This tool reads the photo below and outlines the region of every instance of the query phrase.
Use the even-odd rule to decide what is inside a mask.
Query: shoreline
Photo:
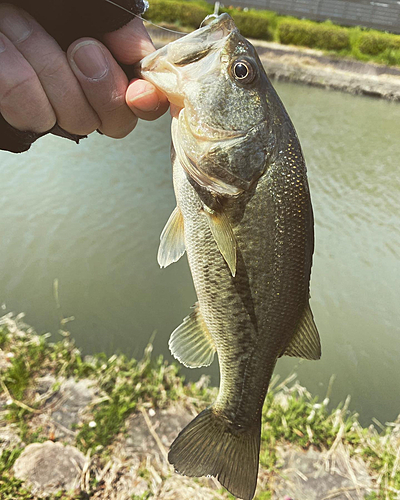
[[[9,314],[0,319],[0,498],[42,500],[56,497],[65,500],[99,499],[104,500],[148,499],[154,497],[164,500],[227,500],[233,498],[212,478],[190,478],[176,475],[167,460],[168,447],[184,425],[215,399],[217,389],[209,387],[206,376],[196,383],[185,383],[176,365],[169,365],[160,357],[153,359],[150,344],[139,362],[117,354],[108,358],[103,354],[83,357],[66,331],[61,330],[55,343],[49,343],[49,334],[37,335],[34,330],[23,323],[23,315],[14,316]],[[349,400],[332,411],[327,408],[328,400],[319,402],[293,377],[280,382],[275,378],[264,405],[260,457],[260,467],[256,500],[281,500],[285,498],[314,500],[329,499],[398,499],[400,495],[400,419],[377,430],[373,427],[362,428],[357,419],[348,409]]]
[[[387,66],[374,63],[358,61],[354,59],[328,55],[322,51],[302,47],[285,45],[274,42],[267,42],[259,40],[249,39],[256,49],[269,77],[273,80],[280,80],[314,86],[322,88],[338,90],[353,94],[381,98],[396,102],[400,102],[400,67],[394,66]],[[147,29],[157,49],[180,37],[148,26]]]
[[[371,63],[366,63],[345,58],[331,57],[317,50],[287,46],[271,42],[263,42],[252,40],[269,77],[273,79],[305,84],[327,89],[333,89],[357,95],[362,95],[380,98],[400,102],[400,69]]]

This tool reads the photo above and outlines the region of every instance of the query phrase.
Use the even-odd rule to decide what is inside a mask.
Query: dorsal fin
[[[187,367],[191,368],[195,368],[203,366],[208,366],[212,363],[216,349],[214,342],[210,334],[199,309],[198,304],[196,304],[192,313],[184,319],[182,324],[172,332],[169,342],[169,347],[173,356],[180,362]]]
[[[161,268],[165,268],[172,263],[178,261],[185,252],[184,233],[183,217],[179,208],[177,206],[170,216],[160,236],[160,243],[157,258],[159,264]]]
[[[321,358],[321,346],[318,331],[314,321],[312,312],[309,303],[307,303],[302,316],[297,327],[296,333],[282,355],[304,358],[310,360],[316,360]]]
[[[205,206],[203,211],[207,218],[210,229],[218,247],[228,266],[233,277],[236,275],[236,240],[230,223],[223,210],[216,212]]]

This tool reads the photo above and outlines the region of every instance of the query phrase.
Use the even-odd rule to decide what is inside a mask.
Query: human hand
[[[97,129],[109,137],[123,138],[135,127],[138,118],[152,120],[162,115],[168,108],[168,100],[149,83],[142,80],[136,80],[130,83],[118,63],[133,64],[155,50],[141,20],[136,18],[120,29],[103,37],[103,43],[92,38],[82,38],[72,43],[65,54],[54,39],[26,12],[11,5],[0,3],[0,112],[6,121],[16,129],[40,133],[50,130],[56,123],[71,134],[86,135]]]

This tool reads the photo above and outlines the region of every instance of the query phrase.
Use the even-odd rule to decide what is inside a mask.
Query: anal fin
[[[170,216],[160,236],[160,243],[157,258],[159,264],[162,269],[168,266],[172,263],[178,261],[185,252],[184,234],[183,217],[179,208],[177,206]]]
[[[212,363],[216,349],[214,342],[202,317],[197,303],[194,310],[189,316],[184,319],[182,324],[172,332],[169,342],[169,347],[173,356],[186,367],[193,368],[204,366],[208,366]]]
[[[285,350],[282,355],[304,358],[310,360],[316,360],[321,358],[321,346],[318,331],[314,321],[312,312],[309,303],[307,303],[302,316],[298,324],[296,332],[290,343]]]

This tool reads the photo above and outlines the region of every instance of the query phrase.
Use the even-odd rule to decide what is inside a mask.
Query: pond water
[[[26,312],[26,321],[40,332],[51,331],[57,340],[60,315],[76,317],[68,326],[78,345],[87,353],[105,351],[110,354],[117,351],[140,357],[146,344],[154,333],[154,351],[171,359],[167,344],[170,333],[180,322],[196,299],[186,259],[163,270],[158,269],[156,257],[160,232],[175,205],[169,156],[169,115],[153,123],[141,123],[128,138],[118,141],[95,135],[77,145],[55,137],[44,137],[22,156],[0,152],[0,226],[1,242],[0,265],[0,301],[4,311]],[[383,422],[393,420],[400,412],[400,284],[400,177],[398,172],[400,153],[400,104],[291,84],[277,83],[276,87],[297,129],[307,162],[316,223],[316,248],[311,287],[311,303],[322,340],[323,358],[317,362],[285,358],[279,361],[276,371],[284,378],[293,371],[311,392],[325,397],[331,376],[336,376],[331,393],[331,402],[335,404],[351,395],[351,409],[358,411],[365,425],[374,416]],[[191,379],[198,379],[203,372],[210,375],[214,384],[218,384],[218,364],[214,363],[209,369],[183,370]],[[59,283],[60,311],[56,305],[53,290],[54,279]]]

